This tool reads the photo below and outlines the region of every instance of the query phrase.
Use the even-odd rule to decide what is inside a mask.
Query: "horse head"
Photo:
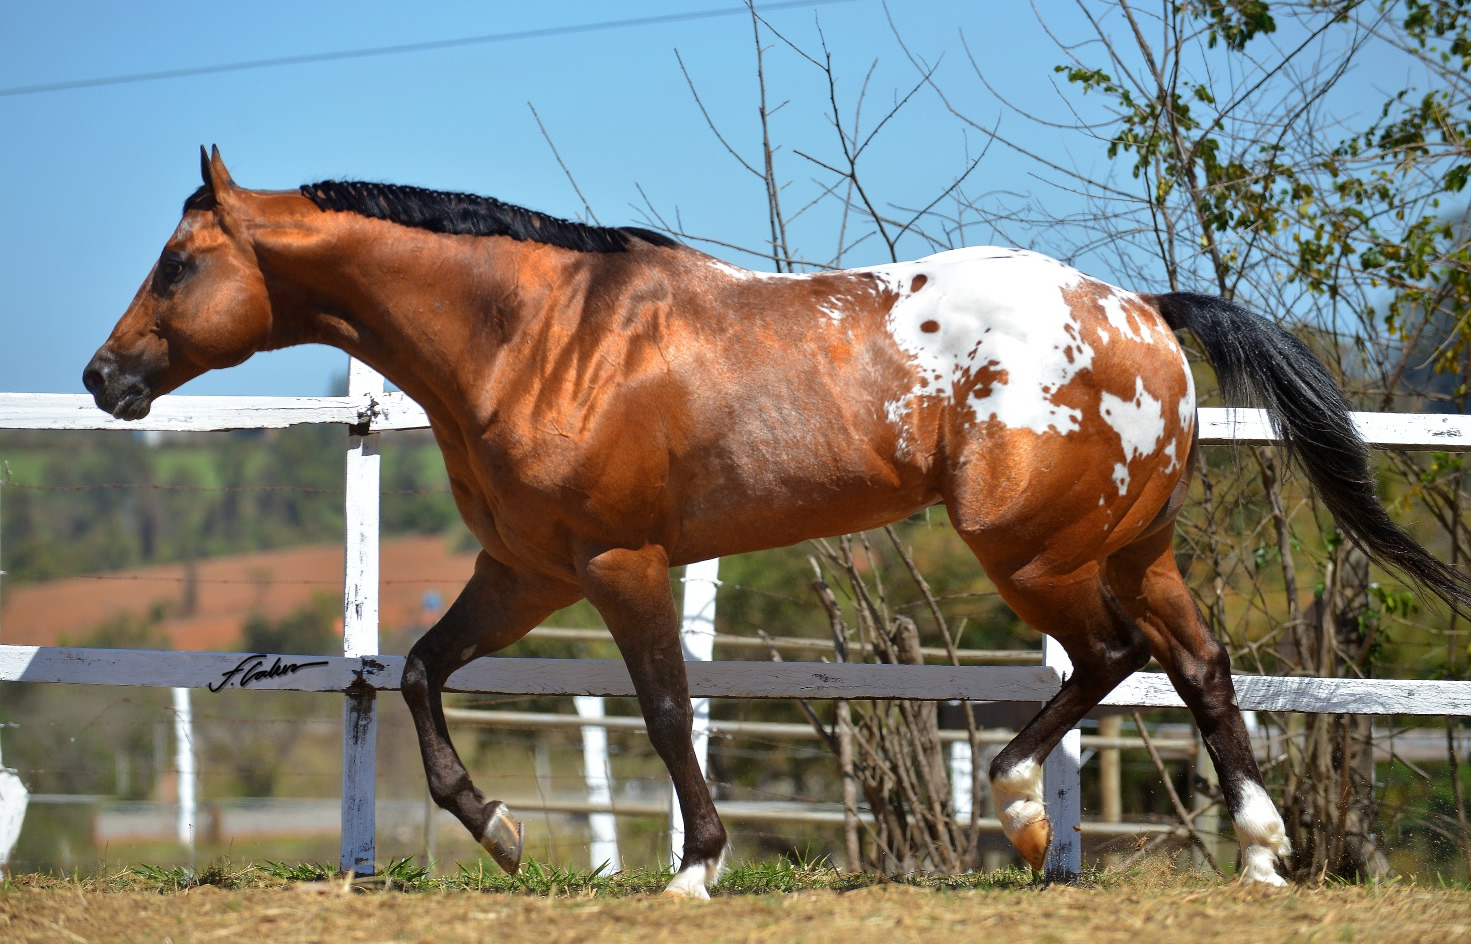
[[[149,414],[153,400],[211,369],[236,365],[270,344],[274,317],[266,284],[246,232],[247,217],[242,190],[233,183],[216,147],[209,155],[201,148],[202,185],[185,203],[183,217],[122,318],[85,368],[82,381],[101,409],[120,419],[137,420]]]

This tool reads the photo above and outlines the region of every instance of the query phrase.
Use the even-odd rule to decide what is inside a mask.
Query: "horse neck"
[[[505,340],[517,334],[537,313],[534,300],[548,294],[538,289],[564,282],[577,254],[503,237],[450,237],[346,214],[333,214],[326,220],[332,228],[319,239],[296,243],[290,258],[275,258],[271,269],[282,277],[281,295],[299,306],[282,320],[296,328],[283,343],[323,343],[337,347],[377,369],[431,413],[445,415],[453,402],[464,402],[495,366]]]

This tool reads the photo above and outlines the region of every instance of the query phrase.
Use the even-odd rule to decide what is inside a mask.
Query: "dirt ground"
[[[1196,889],[1038,888],[951,891],[898,886],[723,897],[707,902],[670,901],[655,897],[543,897],[467,891],[420,893],[381,891],[348,894],[318,886],[231,890],[206,885],[181,892],[104,891],[55,884],[44,888],[9,887],[0,894],[0,940],[8,942],[135,942],[269,941],[275,944],[307,942],[423,942],[437,944],[493,940],[500,944],[581,942],[657,944],[680,942],[823,942],[901,944],[949,941],[1048,942],[1088,944],[1227,941],[1237,944],[1273,941],[1370,942],[1444,942],[1471,939],[1471,891],[1400,887],[1334,887],[1272,891],[1225,885]]]

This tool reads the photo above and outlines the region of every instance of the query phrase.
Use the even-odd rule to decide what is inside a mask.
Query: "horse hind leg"
[[[474,785],[451,740],[442,705],[442,688],[451,674],[474,659],[511,645],[554,610],[576,601],[579,595],[576,586],[542,585],[506,568],[482,552],[470,581],[443,617],[413,646],[405,661],[401,688],[417,734],[430,793],[436,804],[452,813],[504,871],[514,874],[520,867],[524,829],[500,800],[488,800]]]
[[[624,658],[638,698],[650,741],[668,769],[685,823],[685,842],[679,869],[663,893],[668,897],[708,899],[707,885],[719,876],[727,838],[690,739],[693,715],[686,670],[679,639],[678,620],[668,582],[669,562],[662,549],[650,546],[639,550],[614,549],[592,556],[580,570],[584,592],[603,617]]]
[[[1081,572],[1060,577],[1019,571],[1008,576],[991,575],[1002,596],[1026,623],[1058,640],[1074,663],[1074,673],[1064,681],[1060,690],[994,759],[989,772],[993,797],[1006,837],[1034,870],[1043,871],[1051,844],[1052,828],[1046,814],[1042,778],[1042,762],[1072,727],[1124,678],[1148,662],[1149,646],[1130,616],[1114,596],[1097,564],[1090,564]]]
[[[1126,607],[1134,614],[1156,657],[1193,715],[1216,769],[1242,852],[1242,884],[1286,885],[1273,864],[1292,853],[1281,816],[1267,793],[1236,698],[1231,677],[1229,655],[1224,645],[1211,633],[1175,564],[1171,544],[1172,528],[1166,528],[1109,559],[1109,576]]]

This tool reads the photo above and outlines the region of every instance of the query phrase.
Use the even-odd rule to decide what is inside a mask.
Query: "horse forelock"
[[[447,235],[504,236],[521,241],[531,241],[577,251],[606,253],[628,251],[634,238],[655,246],[670,247],[681,245],[665,235],[641,228],[614,228],[593,226],[546,215],[492,198],[465,193],[438,191],[419,187],[368,182],[328,180],[302,186],[299,191],[321,210],[352,213]]]
[[[207,211],[213,210],[216,204],[214,192],[209,185],[201,185],[185,200],[182,213],[198,210]]]

